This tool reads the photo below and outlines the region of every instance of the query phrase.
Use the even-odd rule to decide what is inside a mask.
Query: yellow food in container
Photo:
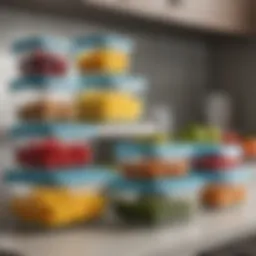
[[[74,46],[78,70],[82,73],[123,73],[128,71],[130,64],[130,56],[133,48],[133,44],[131,40],[123,36],[113,35],[88,35],[90,36],[81,37],[74,41]]]
[[[92,92],[87,92],[79,96],[77,100],[78,116],[79,120],[84,121],[107,122],[128,122],[135,121],[140,118],[143,111],[143,104],[139,98],[134,95],[125,92],[111,91],[90,91]]]
[[[26,222],[37,224],[48,227],[53,227],[64,226],[75,223],[99,218],[102,214],[105,208],[106,201],[104,197],[93,191],[74,192],[67,189],[57,188],[47,189],[39,189],[35,190],[30,194],[26,196],[14,199],[11,203],[11,209],[17,217]]]

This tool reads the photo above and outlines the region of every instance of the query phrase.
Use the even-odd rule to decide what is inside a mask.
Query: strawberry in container
[[[13,46],[13,51],[19,59],[18,61],[21,73],[25,76],[38,75],[49,75],[58,76],[65,75],[67,71],[68,66],[67,61],[67,56],[69,49],[69,45],[66,40],[62,38],[50,37],[29,37],[16,41]]]
[[[92,159],[92,153],[90,148],[88,145],[74,144],[66,144],[54,139],[49,139],[49,140],[31,143],[30,145],[24,147],[19,149],[16,154],[18,163],[24,166],[30,167],[49,168],[56,168],[74,166],[78,166],[85,165],[91,163]]]

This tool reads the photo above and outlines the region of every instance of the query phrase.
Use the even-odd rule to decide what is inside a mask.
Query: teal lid
[[[63,38],[52,37],[46,36],[33,36],[35,37],[30,37],[21,39],[14,42],[12,49],[17,54],[29,51],[40,50],[50,51],[66,53],[70,50],[69,49],[70,45],[69,45],[68,41]]]

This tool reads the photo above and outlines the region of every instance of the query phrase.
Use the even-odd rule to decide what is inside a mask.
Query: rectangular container
[[[215,208],[224,208],[243,203],[246,200],[247,196],[247,189],[245,185],[241,184],[225,184],[222,183],[218,184],[210,184],[206,186],[202,192],[202,200],[204,205],[208,207]]]
[[[143,112],[143,104],[140,98],[136,96],[129,93],[121,92],[114,91],[97,91],[87,92],[80,94],[77,100],[78,118],[80,121],[93,122],[111,122],[115,123],[130,122],[137,121],[141,116]]]
[[[130,224],[159,224],[187,221],[196,214],[199,204],[198,196],[203,184],[201,180],[195,177],[189,177],[187,178],[174,179],[166,180],[160,179],[156,181],[133,181],[121,179],[110,186],[109,191],[113,209],[120,220]]]
[[[107,200],[102,193],[101,188],[96,186],[87,186],[87,189],[82,188],[78,189],[72,188],[64,188],[30,187],[16,187],[12,191],[12,198],[10,204],[11,211],[18,220],[27,224],[32,224],[36,226],[47,227],[60,227],[67,226],[72,224],[94,220],[100,218],[104,212]]]
[[[100,35],[94,34],[78,38],[75,40],[73,45],[78,69],[81,73],[123,73],[128,71],[130,66],[130,55],[133,49],[133,42],[128,38],[123,36],[113,35]]]
[[[135,143],[119,143],[116,148],[116,155],[117,159],[121,164],[121,168],[127,178],[156,178],[161,177],[180,176],[184,176],[189,172],[191,168],[190,163],[193,151],[193,146],[185,144],[169,143],[158,143],[140,142]]]
[[[45,75],[62,76],[66,74],[68,70],[67,56],[69,52],[70,48],[69,44],[66,40],[62,38],[44,37],[29,37],[31,38],[26,38],[16,41],[13,45],[13,52],[17,55],[18,59],[20,73],[24,76],[39,75]]]
[[[243,156],[242,151],[242,150],[239,146],[235,146],[225,145],[227,146],[219,145],[210,145],[204,144],[206,145],[200,144],[202,145],[197,145],[195,148],[195,153],[193,163],[193,168],[196,170],[204,172],[205,171],[231,171],[235,168],[241,165]]]
[[[47,139],[42,141],[33,141],[26,145],[21,147],[16,150],[16,162],[20,165],[24,167],[33,168],[45,168],[48,170],[53,170],[60,168],[68,168],[72,167],[85,166],[92,163],[93,155],[91,147],[85,143],[67,143],[59,141],[55,139]]]

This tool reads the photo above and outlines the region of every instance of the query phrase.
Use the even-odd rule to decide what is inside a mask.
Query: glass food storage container
[[[45,187],[23,186],[16,186],[12,186],[12,196],[10,202],[10,209],[16,219],[20,223],[35,226],[53,228],[68,226],[73,224],[91,221],[100,218],[103,214],[106,206],[107,198],[103,195],[101,186],[87,185],[86,188],[68,187]]]
[[[66,74],[68,69],[68,61],[67,61],[70,48],[69,44],[66,40],[62,38],[46,37],[31,37],[18,40],[13,44],[13,52],[17,55],[19,68],[18,69],[23,76],[39,76],[43,75],[58,76],[62,76]]]
[[[253,178],[253,169],[247,166],[242,167],[237,167],[231,171],[225,172],[222,171],[218,172],[201,172],[199,175],[207,184],[202,192],[202,200],[204,205],[209,207],[216,208],[224,208],[230,206],[236,205],[246,201],[248,192],[248,186]]]
[[[170,223],[189,220],[197,211],[199,204],[198,196],[203,184],[202,180],[201,180],[196,177],[189,177],[187,178],[179,178],[167,180],[161,179],[153,182],[151,181],[133,181],[120,178],[120,180],[116,181],[110,186],[109,191],[110,202],[114,212],[120,220],[130,224],[161,224],[170,222]]]
[[[121,163],[121,169],[127,178],[147,179],[151,178],[152,179],[162,177],[174,177],[187,175],[190,170],[190,163],[193,152],[193,147],[192,145],[173,143],[161,143],[141,142],[127,143],[119,143],[116,148],[116,153],[117,161]]]
[[[193,164],[193,169],[197,171],[205,172],[210,171],[231,171],[238,166],[242,165],[243,156],[241,148],[238,146],[233,146],[229,145],[225,146],[221,145],[212,145],[208,144],[210,145],[197,145],[196,148]]]
[[[16,148],[15,156],[16,162],[20,167],[27,168],[36,169],[38,168],[47,171],[55,171],[61,168],[63,168],[64,171],[70,168],[80,167],[84,167],[92,163],[93,159],[93,155],[92,148],[88,143],[74,142],[65,142],[55,139],[47,139],[43,140],[33,140],[27,143]]]
[[[129,71],[130,61],[130,56],[133,49],[133,42],[128,38],[123,36],[115,35],[100,35],[95,34],[87,36],[81,37],[75,40],[73,45],[78,69],[81,73],[123,73]]]
[[[11,84],[11,89],[13,97],[12,105],[14,110],[17,114],[19,121],[30,122],[68,122],[76,120],[76,110],[74,104],[74,94],[77,90],[79,85],[78,80],[74,77],[68,77],[63,78],[49,77],[26,77],[15,79]]]
[[[138,120],[141,116],[143,112],[144,108],[143,103],[139,97],[130,93],[126,92],[114,91],[91,91],[89,92],[80,93],[76,101],[76,105],[78,113],[78,119],[82,122],[97,122],[101,123],[105,122],[112,123],[133,122]]]

